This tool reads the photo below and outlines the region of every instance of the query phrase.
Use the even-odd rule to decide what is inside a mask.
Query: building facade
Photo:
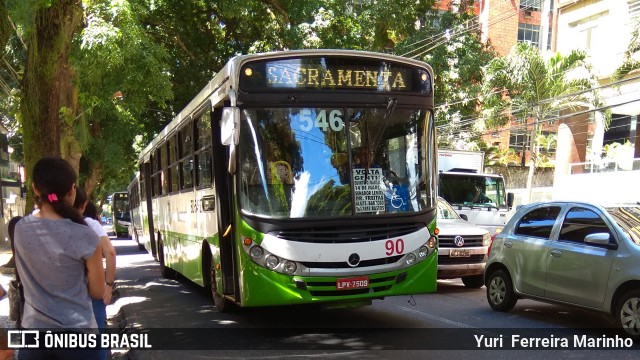
[[[556,25],[553,50],[564,54],[575,49],[585,50],[589,55],[592,70],[596,75],[600,84],[599,92],[605,103],[605,107],[611,110],[612,119],[607,129],[603,126],[599,112],[591,112],[579,118],[566,121],[575,144],[570,161],[575,162],[601,161],[602,156],[612,156],[611,150],[617,150],[617,162],[630,163],[632,159],[640,157],[639,131],[637,118],[640,113],[640,73],[632,72],[620,81],[615,81],[611,78],[617,68],[621,66],[632,39],[632,32],[640,20],[640,0],[556,0]],[[636,161],[635,167],[640,167],[640,162]]]

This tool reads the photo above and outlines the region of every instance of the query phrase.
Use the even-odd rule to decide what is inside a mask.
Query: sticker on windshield
[[[368,173],[366,168],[356,168],[352,170],[352,174],[355,197],[356,213],[370,213],[385,212],[385,200],[383,190],[381,186],[383,175],[381,168],[369,168]]]

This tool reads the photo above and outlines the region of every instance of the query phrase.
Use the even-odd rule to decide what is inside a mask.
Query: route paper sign
[[[368,213],[385,212],[385,202],[383,190],[381,186],[383,177],[382,168],[369,168],[367,174],[367,169],[361,168],[356,168],[352,170],[353,183],[356,203],[356,213]]]

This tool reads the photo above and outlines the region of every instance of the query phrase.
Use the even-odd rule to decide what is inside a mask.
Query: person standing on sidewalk
[[[77,175],[71,165],[61,158],[42,158],[35,165],[32,172],[32,186],[39,211],[35,214],[27,215],[16,224],[14,244],[16,265],[24,290],[25,303],[22,324],[24,329],[47,329],[60,332],[97,333],[97,326],[90,299],[102,299],[104,295],[105,281],[99,237],[88,227],[79,211],[73,207],[76,194],[76,185]],[[46,359],[91,360],[100,360],[100,349],[52,349],[24,348],[19,351],[18,360]]]
[[[74,206],[77,209],[86,217],[84,219],[87,224],[100,238],[100,247],[102,255],[105,259],[105,291],[102,299],[94,299],[92,302],[93,310],[100,333],[103,333],[107,326],[106,305],[110,304],[113,291],[113,287],[115,279],[116,259],[116,251],[103,227],[92,213],[95,213],[95,205],[89,201],[86,193],[83,188],[79,187],[76,190],[76,196]],[[101,359],[106,360],[107,349],[102,349]]]

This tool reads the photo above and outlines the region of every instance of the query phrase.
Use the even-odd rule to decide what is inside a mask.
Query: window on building
[[[622,114],[612,114],[612,118],[608,129],[605,131],[603,139],[603,145],[611,144],[616,143],[624,144],[626,141],[630,141],[631,125],[631,116]]]
[[[589,16],[569,24],[570,29],[574,32],[572,37],[574,40],[577,48],[587,51],[592,49],[594,46],[594,40],[598,26],[602,22],[604,17],[608,16],[608,10],[594,15]]]
[[[519,132],[511,132],[510,137],[509,144],[509,148],[511,148],[518,152],[522,151],[527,149],[528,145],[527,139],[528,139],[527,133],[523,131]]]
[[[627,1],[629,8],[629,14],[631,18],[639,17],[640,13],[640,0],[627,0]]]
[[[525,23],[518,23],[518,42],[526,42],[538,48],[539,44],[540,30],[540,25],[529,24]]]
[[[520,9],[537,11],[541,11],[543,3],[543,1],[539,0],[520,0]]]

